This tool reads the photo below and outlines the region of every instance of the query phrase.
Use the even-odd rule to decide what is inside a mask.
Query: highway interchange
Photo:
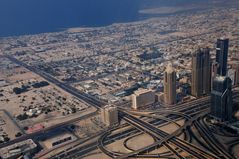
[[[188,158],[209,159],[207,158],[218,159],[222,158],[231,159],[235,158],[224,146],[223,144],[218,141],[209,129],[205,119],[206,114],[208,114],[210,110],[210,97],[207,96],[202,98],[175,106],[167,109],[162,107],[157,110],[139,111],[134,111],[123,107],[119,107],[119,115],[122,124],[107,130],[99,136],[95,138],[88,144],[73,147],[51,157],[52,158],[67,158],[65,159],[81,158],[92,151],[99,150],[110,158],[116,158],[120,159],[127,158]],[[21,141],[31,138],[34,139],[48,132],[62,128],[75,122],[98,114],[102,106],[107,103],[81,92],[74,88],[64,83],[59,81],[53,77],[10,56],[5,56],[10,60],[24,67],[37,74],[76,97],[88,103],[97,108],[96,111],[83,117],[77,118],[31,134],[26,134],[5,144],[0,145],[2,147]],[[127,140],[143,134],[148,134],[154,139],[154,143],[140,149],[134,150],[127,146]],[[106,146],[118,140],[124,139],[124,146],[128,151],[128,153],[122,153],[109,150]],[[159,128],[170,123],[174,123],[178,127],[177,130],[169,134],[161,130]],[[164,147],[169,151],[160,153],[150,153],[158,148]],[[234,90],[233,100],[237,103],[239,102],[239,92]],[[178,120],[184,120],[183,125],[176,124]],[[193,138],[198,141],[198,146],[192,143]],[[198,133],[196,135],[192,127],[196,129]],[[123,130],[116,133],[111,133],[116,131],[114,130]],[[178,137],[183,134],[184,139]]]
[[[201,122],[200,117],[208,113],[210,104],[208,96],[198,100],[196,100],[191,102],[187,104],[183,104],[168,110],[169,111],[145,111],[141,112],[137,111],[122,110],[122,119],[128,121],[125,125],[120,126],[107,131],[96,141],[86,146],[72,149],[59,154],[51,158],[80,158],[88,152],[99,149],[106,154],[112,158],[123,158],[136,157],[134,156],[145,158],[184,158],[167,145],[171,152],[160,154],[149,154],[145,155],[140,153],[144,152],[148,152],[154,150],[151,148],[159,147],[160,144],[163,144],[174,138],[181,141],[179,142],[184,145],[176,145],[181,147],[185,151],[191,151],[187,153],[193,154],[194,158],[234,158],[231,154],[224,150],[220,143],[214,138],[213,138],[211,133],[206,130],[206,126]],[[149,118],[143,119],[156,127],[163,126],[169,122],[173,122],[179,119],[186,118],[187,120],[186,124],[182,127],[172,134],[165,134],[162,132],[159,133],[164,136],[164,140],[157,140],[154,144],[137,151],[133,151],[127,154],[124,154],[107,150],[106,145],[121,139],[125,139],[126,140],[137,135],[144,133],[148,130],[143,130],[138,127],[142,125],[143,121],[140,121],[138,124],[133,122],[128,119],[129,117],[137,120],[138,119],[131,115],[140,115],[146,117],[148,113],[152,118],[152,113],[156,113],[154,119],[147,119]],[[203,137],[207,143],[202,145],[207,149],[202,149],[198,147],[191,144],[190,141],[193,135],[191,135],[192,131],[190,128],[194,124],[202,134],[202,138]],[[181,133],[185,133],[190,134],[186,137],[189,142],[181,140],[177,138]],[[117,129],[121,129],[122,128],[129,127],[128,129],[124,130],[120,133],[111,135],[111,131],[112,132]],[[239,102],[239,95],[236,91],[233,98],[235,102]],[[166,114],[166,118],[162,119],[162,114]],[[193,147],[193,150],[190,150],[190,147]],[[201,154],[205,154],[205,156],[201,156]],[[209,140],[206,140],[208,136]],[[157,128],[153,128],[157,130]],[[150,130],[148,133],[150,134]],[[178,144],[177,142],[174,144]]]

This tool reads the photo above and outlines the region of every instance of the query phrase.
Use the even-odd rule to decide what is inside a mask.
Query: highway
[[[2,148],[10,145],[19,142],[29,139],[34,139],[36,137],[43,136],[47,133],[53,131],[60,130],[60,129],[65,127],[80,120],[84,120],[83,119],[91,117],[96,115],[99,113],[96,111],[91,113],[90,113],[84,116],[80,117],[64,122],[63,122],[59,124],[53,125],[55,126],[48,127],[36,132],[34,132],[30,134],[25,134],[17,138],[6,143],[0,144],[0,148]]]
[[[209,145],[210,145],[215,153],[219,155],[217,156],[223,157],[229,159],[235,159],[235,157],[230,154],[225,150],[224,146],[220,143],[218,141],[210,131],[209,132],[207,126],[204,122],[204,120],[197,120],[199,121],[195,122],[195,125],[198,131],[204,140]]]
[[[210,154],[207,152],[195,146],[194,146],[192,150],[192,145],[190,145],[186,142],[176,137],[179,134],[174,133],[170,134],[168,134],[155,127],[149,123],[148,123],[133,116],[127,113],[123,112],[121,112],[121,116],[122,115],[124,120],[125,120],[134,126],[141,130],[158,139],[162,144],[167,146],[168,148],[168,142],[173,144],[183,150],[187,152],[197,158],[203,159],[212,158],[218,158],[214,155]],[[145,147],[144,150],[142,150],[136,154],[133,151],[134,155],[135,155],[139,154],[148,150],[148,149],[152,149],[152,146],[147,146],[149,147]],[[117,158],[126,158],[131,156],[131,154],[130,153],[119,157]],[[178,158],[183,158],[179,153],[173,152]],[[192,120],[191,122],[185,125],[185,127],[189,126],[192,124]],[[181,129],[180,127],[179,131]],[[177,133],[179,132],[177,131],[176,131]]]
[[[128,129],[123,131],[123,132],[113,135],[108,135],[110,136],[105,135],[98,140],[102,140],[103,144],[106,145],[111,143],[117,140],[122,139],[126,137],[129,137],[136,134],[136,133],[140,133],[140,131],[134,128],[130,128]],[[74,148],[72,149],[60,154],[58,154],[52,158],[71,158],[75,158],[72,156],[79,156],[80,158],[81,154],[82,148],[78,148],[74,149]],[[156,119],[153,120],[149,122],[155,125],[162,126],[168,123],[167,122],[167,121],[160,120]],[[98,147],[101,148],[101,145],[98,145],[100,143],[95,142],[93,145],[97,145],[97,146],[91,147],[92,145],[88,145],[90,146],[86,149],[90,150],[94,148],[97,149]],[[118,127],[112,130],[106,131],[109,132],[110,132],[116,129],[121,129]],[[176,120],[175,116],[171,116],[172,120]],[[157,154],[150,156],[152,157],[154,156],[159,157],[159,155]],[[126,124],[127,125],[123,126],[121,127],[123,128],[130,125]],[[191,110],[185,109],[184,111],[186,112]],[[103,149],[106,149],[104,147],[103,145]],[[179,118],[179,117],[180,116],[176,117]],[[105,151],[107,153],[105,150],[102,151]]]
[[[90,104],[98,109],[105,105],[107,103],[102,101],[94,97],[90,96],[90,95],[83,92],[81,92],[75,88],[60,81],[48,74],[40,70],[28,65],[23,62],[18,60],[19,59],[13,58],[15,57],[5,55],[5,57],[12,61],[13,62],[33,72],[37,74],[51,83],[55,84],[57,86],[67,92],[81,100],[85,101],[85,102]]]
[[[138,133],[140,132],[136,129],[130,129],[124,132],[120,133],[120,135],[122,134],[126,134],[123,136],[128,136],[136,134],[134,133]],[[149,122],[152,123],[156,125],[160,125],[162,126],[168,122],[166,121],[156,119]],[[104,144],[108,144],[108,140],[111,139],[113,140],[110,141],[114,141],[115,139],[119,139],[117,138],[113,138],[113,139],[111,137],[107,137],[109,138],[103,139],[101,140],[105,140],[104,143]],[[153,154],[155,155],[150,155],[150,157],[159,157],[159,154]],[[171,119],[176,120],[176,118],[179,118],[178,115],[175,119],[175,116],[171,116],[170,118],[173,118]],[[191,110],[186,109],[183,111],[187,112]],[[108,153],[108,152],[104,150],[104,148],[101,149],[105,152],[103,153]],[[146,157],[145,155],[141,155],[141,157]],[[99,148],[103,147],[105,146],[99,146]],[[192,114],[194,113],[196,112],[192,112]],[[110,152],[112,155],[114,154]],[[68,153],[71,154],[71,152]]]
[[[189,115],[189,117],[193,117],[198,114],[209,110],[210,106],[210,103],[204,101],[205,97],[201,99],[190,102],[193,103],[192,105],[188,104],[183,104],[183,106],[179,106],[167,111],[163,109],[162,109],[155,111],[132,111],[126,110],[131,114],[139,115],[143,116],[147,116],[147,114],[149,114],[153,117],[151,113],[155,113],[159,115],[162,115],[162,113],[169,113],[167,114],[173,113],[177,113],[181,115],[168,115],[164,116],[171,120],[175,120],[175,121],[183,117],[180,116],[187,113],[187,119]],[[137,129],[133,128],[130,128],[120,133],[112,135],[105,135],[99,140],[102,140],[103,145],[97,145],[101,143],[100,142],[96,143],[93,144],[98,146],[91,147],[91,145],[89,145],[89,147],[86,146],[88,150],[96,149],[98,148],[103,150],[101,151],[107,154],[109,150],[107,150],[104,146],[117,140],[132,136],[138,133],[140,135],[142,132]],[[59,154],[52,158],[69,158],[67,159],[75,158],[71,156],[79,156],[76,158],[81,158],[81,151],[84,151],[80,148],[73,149],[75,148],[71,149],[66,152]],[[156,119],[150,120],[146,118],[144,120],[155,126],[162,126],[167,124],[169,122],[158,119]],[[147,158],[147,157],[152,158],[157,158],[161,156],[159,155],[163,155],[160,157],[170,158],[168,154],[170,154],[170,152],[167,154],[149,154],[145,155],[143,154],[137,155],[138,157]],[[238,101],[239,93],[235,92],[233,96],[234,101]],[[123,154],[113,152],[110,152],[112,156],[120,156],[125,154]],[[159,143],[154,145],[154,146],[158,146],[160,144]],[[105,133],[109,134],[110,130]],[[130,127],[127,124],[126,126]]]
[[[191,157],[202,159],[206,159],[210,158],[215,159],[223,158],[228,159],[234,159],[235,157],[228,153],[220,143],[216,139],[210,131],[209,133],[207,126],[200,118],[209,112],[210,102],[210,97],[208,96],[202,98],[168,108],[163,107],[156,111],[151,110],[149,111],[136,111],[120,106],[119,109],[121,119],[129,123],[124,125],[125,127],[131,125],[132,127],[119,134],[110,135],[113,130],[109,130],[100,137],[97,142],[93,142],[80,148],[74,148],[67,150],[64,152],[52,157],[53,158],[78,158],[98,148],[104,153],[113,158],[127,158],[135,156],[140,157],[148,157],[157,158],[155,157],[177,158],[184,159],[184,156],[179,152],[184,151]],[[106,105],[107,103],[74,88],[42,71],[24,63],[11,56],[5,56],[5,57],[17,64],[37,74],[67,92],[81,100],[93,106],[98,110],[85,116],[78,118],[46,128],[43,130],[30,134],[26,134],[16,139],[4,144],[0,144],[0,148],[31,138],[41,136],[48,132],[58,130],[68,125],[80,120],[96,115],[102,106]],[[141,134],[142,132],[147,133],[155,139],[155,143],[141,149],[124,154],[116,152],[113,152],[106,150],[105,145],[126,137],[131,137],[137,134]],[[208,152],[188,142],[178,138],[177,136],[186,130],[190,126],[194,125],[196,127],[199,133],[212,151],[213,152]],[[160,126],[179,119],[183,117],[186,121],[184,125],[171,134],[168,134],[157,128]],[[145,154],[143,153],[148,152],[160,147],[158,146],[163,146],[168,149],[168,153],[164,154]],[[239,102],[239,93],[238,91],[233,94],[234,101]],[[146,117],[146,119],[140,119],[135,117],[135,115]],[[169,120],[162,118],[159,116],[167,114],[169,115],[163,116]],[[149,116],[156,119],[149,120]],[[172,147],[178,147],[177,151]],[[151,115],[155,113],[154,117]]]
[[[182,106],[181,106],[171,109],[175,111],[172,111],[168,110],[168,113],[173,113],[181,115],[186,114],[191,114],[191,116],[194,116],[204,111],[205,111],[206,108],[208,112],[209,111],[210,105],[209,101],[205,102],[204,100],[199,100],[199,102],[196,100],[192,102],[195,103],[190,108],[190,105],[185,104]],[[150,114],[152,118],[153,117],[152,113],[159,113],[160,115],[160,111],[141,111],[128,110],[120,109],[129,112],[131,114],[133,114],[141,116],[148,116],[145,114]],[[238,92],[235,92],[235,94],[233,96],[234,101],[238,101]],[[167,113],[167,111],[163,110],[161,110],[161,113]],[[174,116],[173,118],[172,116],[170,117],[174,120],[176,120],[177,117]],[[159,123],[163,123],[166,121],[158,121]],[[184,112],[185,113],[180,113],[180,112]],[[153,122],[149,122],[152,123],[153,125]],[[212,155],[214,154],[209,154]],[[157,121],[155,122],[157,123]],[[203,103],[200,103],[201,102]]]
[[[29,134],[25,134],[17,138],[6,143],[0,144],[0,148],[8,146],[12,144],[26,140],[32,138],[43,135],[48,132],[57,130],[80,120],[94,116],[98,114],[98,111],[105,103],[95,98],[81,92],[76,89],[61,82],[49,75],[26,64],[22,62],[11,56],[9,56],[5,55],[4,57],[9,59],[11,61],[37,74],[45,79],[51,83],[52,83],[79,99],[85,101],[85,102],[90,104],[96,108],[98,110],[82,117],[80,117],[58,124],[55,125],[44,129],[40,131]]]
[[[69,93],[79,99],[84,101],[89,104],[90,104],[96,108],[97,109],[96,111],[86,115],[82,117],[80,117],[70,120],[66,122],[63,122],[47,128],[44,128],[43,130],[29,134],[24,134],[21,136],[17,138],[6,143],[0,144],[0,148],[8,146],[12,144],[26,140],[32,138],[43,135],[48,132],[58,130],[56,129],[60,129],[68,125],[76,122],[80,120],[88,118],[94,116],[98,114],[98,112],[104,104],[104,102],[97,100],[97,99],[90,96],[81,92],[76,89],[61,82],[51,76],[32,67],[22,62],[11,56],[9,56],[5,55],[4,57],[21,66],[39,75],[51,83],[52,83]]]
[[[217,150],[214,154],[208,154],[209,155],[212,157],[210,158],[218,158],[214,155],[215,153],[216,154],[221,158],[232,159],[236,158],[234,157],[226,151],[223,147],[207,129],[202,127],[203,124],[199,124],[198,121],[199,120],[194,120],[195,125],[200,129],[203,129],[203,134],[200,136],[204,137],[205,141],[209,141],[206,143],[209,143],[211,146],[216,147],[216,151]],[[165,134],[162,132],[156,132],[159,130],[148,123],[147,123],[141,120],[140,121],[136,121],[140,119],[135,118],[129,114],[127,112],[127,114],[124,118],[125,120],[129,122],[136,127],[141,130],[151,135],[151,136],[158,137],[160,140],[160,136],[167,136],[167,134]],[[132,113],[136,115],[144,115],[145,113],[146,112],[142,112],[132,111],[129,113]],[[234,101],[238,101],[238,92],[232,97],[234,97]],[[199,156],[191,151],[190,154],[194,154],[194,157],[201,158],[203,158],[203,156]],[[181,144],[174,143],[177,147],[184,148],[184,146],[179,145]],[[127,155],[123,155],[122,158],[129,157],[133,154],[129,154]],[[155,136],[155,134],[159,134],[159,136]],[[204,107],[208,107],[210,105],[207,105]],[[147,113],[149,113],[151,112],[149,110]],[[153,112],[157,113],[155,112],[157,111],[152,111],[151,113]],[[179,115],[182,115],[182,113],[179,113]],[[205,122],[204,124],[204,127],[206,126]],[[179,141],[183,143],[185,142],[183,141]],[[189,148],[187,149],[183,149],[185,150],[189,150]],[[176,156],[180,158],[182,157],[178,156]],[[146,150],[142,150],[141,152],[144,151]],[[168,111],[164,111],[164,113],[166,112]],[[136,155],[135,151],[134,154],[135,155]],[[198,114],[198,111],[197,113],[194,114]],[[139,153],[141,153],[140,152],[136,152]],[[210,140],[210,144],[209,142]]]

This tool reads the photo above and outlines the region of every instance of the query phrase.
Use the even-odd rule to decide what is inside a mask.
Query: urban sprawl
[[[184,12],[167,16],[157,17],[137,22],[118,24],[96,28],[74,28],[61,32],[14,37],[0,38],[0,158],[7,159],[24,158],[62,158],[66,159],[79,158],[89,159],[128,158],[184,158],[207,159],[233,159],[239,158],[239,63],[239,11],[237,7],[227,7],[205,9],[194,12]]]

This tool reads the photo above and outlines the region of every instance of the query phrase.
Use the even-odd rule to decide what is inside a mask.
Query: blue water
[[[30,34],[34,34],[46,32],[53,32],[72,27],[89,27],[104,26],[119,22],[127,22],[136,21],[143,18],[138,12],[140,9],[160,6],[169,5],[176,5],[179,3],[184,3],[190,1],[197,1],[195,0],[0,0],[0,37],[12,36]]]

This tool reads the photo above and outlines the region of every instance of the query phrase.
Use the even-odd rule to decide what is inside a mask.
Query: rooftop
[[[65,132],[60,134],[59,134],[50,138],[46,140],[46,142],[51,143],[53,143],[66,138],[69,137],[75,138],[74,137],[72,134]]]
[[[168,65],[165,71],[168,73],[170,73],[174,72],[174,67],[173,69],[172,64],[168,64]]]
[[[29,152],[31,150],[35,149],[37,146],[33,141],[32,139],[30,139],[23,141],[6,147],[0,149],[0,155],[3,159],[8,158],[12,158],[23,153]]]
[[[148,89],[140,89],[134,92],[135,95],[139,95],[152,92],[152,90]]]

